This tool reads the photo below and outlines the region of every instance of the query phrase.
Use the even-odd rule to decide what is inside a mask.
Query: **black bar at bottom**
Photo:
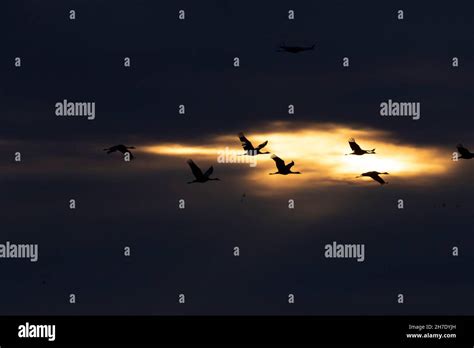
[[[11,317],[0,317],[0,347],[7,348],[11,345],[22,344],[46,345],[63,344],[144,344],[177,343],[193,344],[200,343],[281,343],[285,344],[306,343],[346,344],[369,343],[429,345],[440,344],[449,345],[460,344],[474,346],[474,316],[325,316],[192,316],[49,316]],[[54,325],[54,341],[52,335],[52,327],[43,325]],[[18,337],[42,335],[46,337]]]

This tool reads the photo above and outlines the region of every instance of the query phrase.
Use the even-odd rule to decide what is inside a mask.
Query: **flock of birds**
[[[193,181],[188,182],[188,184],[195,183],[204,183],[208,181],[219,181],[219,178],[211,178],[214,169],[213,166],[209,167],[204,173],[201,170],[191,158],[187,162],[195,178]],[[241,131],[238,135],[245,153],[240,155],[256,156],[259,155],[270,154],[270,152],[263,152],[262,149],[268,144],[268,140],[255,147],[253,145],[245,136]],[[301,174],[301,172],[291,170],[295,163],[292,161],[286,164],[284,160],[272,153],[271,158],[274,160],[277,170],[276,172],[269,173],[269,175],[278,175]],[[354,138],[350,138],[348,142],[352,152],[345,155],[355,155],[359,156],[369,154],[376,154],[375,149],[367,150],[361,148],[357,143]],[[127,146],[121,144],[103,149],[109,154],[118,151],[125,155],[128,152],[130,159],[134,159],[134,157],[130,150],[136,148],[133,146]],[[379,175],[388,175],[388,172],[369,171],[355,177],[369,177],[382,185],[388,183]],[[461,159],[470,159],[474,158],[474,153],[471,152],[461,144],[457,145],[457,149]]]
[[[193,160],[189,159],[187,162],[195,178],[193,181],[188,182],[188,184],[195,183],[204,183],[208,181],[219,181],[219,178],[211,178],[213,171],[213,166],[210,167],[203,173]],[[260,151],[268,144],[268,140],[255,147],[245,136],[241,131],[238,136],[245,151],[243,155],[254,156],[266,154],[270,154],[270,152],[264,152]],[[278,175],[301,174],[301,172],[291,170],[295,163],[292,161],[286,164],[284,160],[272,153],[271,157],[275,162],[277,171],[268,175]],[[315,44],[308,46],[290,46],[283,44],[278,47],[278,52],[297,53],[314,50]],[[362,149],[357,143],[354,138],[350,138],[348,143],[353,152],[345,155],[352,155],[361,156],[367,154],[376,154],[375,149],[367,150]],[[383,185],[388,183],[379,175],[388,175],[388,172],[369,171],[356,176],[356,178],[363,177],[369,177],[375,181]],[[135,159],[130,150],[136,147],[119,144],[103,150],[109,154],[117,151],[123,154],[129,153],[130,159]],[[474,153],[472,153],[460,143],[457,147],[460,159],[470,159],[474,158]]]

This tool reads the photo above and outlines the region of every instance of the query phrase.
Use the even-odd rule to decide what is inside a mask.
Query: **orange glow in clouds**
[[[250,131],[243,132],[255,147],[267,139],[269,144],[262,150],[272,152],[287,162],[295,161],[292,171],[301,171],[303,175],[269,176],[268,173],[276,171],[274,161],[270,159],[270,155],[259,155],[256,168],[248,168],[248,179],[259,181],[260,185],[273,185],[278,181],[279,186],[297,186],[304,183],[325,184],[337,182],[358,182],[362,184],[370,178],[355,179],[356,175],[369,171],[390,172],[385,178],[388,182],[399,181],[405,179],[427,181],[448,171],[450,162],[450,153],[439,148],[397,143],[390,137],[390,133],[376,130],[358,130],[338,125],[319,124],[309,125],[289,129],[285,123],[273,123],[270,131]],[[237,153],[244,153],[236,134],[215,137],[204,146],[169,144],[161,144],[144,148],[146,152],[162,155],[191,157],[199,161],[200,157],[208,161],[216,162],[218,153],[227,147]],[[353,136],[362,149],[375,149],[376,154],[366,154],[361,156],[345,155],[352,152],[347,141]],[[375,182],[370,183],[374,185],[379,185]]]

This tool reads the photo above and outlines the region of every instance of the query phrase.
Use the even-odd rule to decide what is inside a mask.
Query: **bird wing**
[[[380,183],[380,184],[384,184],[385,182],[378,174],[374,174],[370,176],[372,177],[371,178],[376,181]]]
[[[256,150],[259,150],[265,147],[268,143],[268,141],[265,141],[265,142],[261,144],[256,147]]]
[[[286,167],[289,171],[294,164],[294,161],[291,162],[286,165]]]
[[[354,138],[350,138],[349,140],[349,144],[351,148],[354,152],[360,151],[362,150],[359,145],[355,142]]]
[[[277,169],[280,171],[285,171],[286,167],[285,166],[285,162],[280,158],[275,155],[272,155],[271,158],[275,161]]]
[[[213,170],[213,166],[211,166],[203,175],[206,177],[208,177],[212,174]]]
[[[254,150],[254,148],[251,142],[246,138],[242,132],[241,131],[238,135],[244,149],[245,150]]]
[[[187,162],[191,169],[195,177],[198,179],[203,177],[203,174],[200,168],[190,159]]]
[[[461,144],[460,144],[458,145],[457,146],[458,151],[461,155],[465,156],[469,156],[470,155],[470,151]]]

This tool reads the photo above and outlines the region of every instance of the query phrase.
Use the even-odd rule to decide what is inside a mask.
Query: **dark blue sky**
[[[224,181],[202,185],[185,185],[191,174],[184,160],[138,152],[137,159],[128,165],[117,156],[106,156],[101,148],[120,143],[142,146],[160,143],[207,144],[216,135],[234,135],[241,130],[251,133],[277,121],[335,123],[358,129],[376,129],[389,132],[397,142],[415,147],[438,147],[446,151],[447,159],[460,141],[473,150],[473,7],[470,2],[450,3],[387,1],[377,4],[365,1],[54,1],[12,1],[1,5],[2,53],[0,60],[0,147],[2,224],[0,242],[39,243],[39,262],[0,259],[0,314],[471,314],[474,310],[472,203],[474,162],[464,161],[444,177],[428,186],[393,182],[387,186],[330,185],[280,192],[277,187],[264,196],[253,194],[254,187],[240,177],[243,169],[215,164],[215,173]],[[366,244],[366,262],[324,259],[324,245],[333,241]],[[421,102],[421,120],[379,117],[379,104],[388,99]],[[96,120],[56,118],[54,103],[64,100],[96,102]],[[296,55],[275,52],[281,43],[316,45],[315,51]],[[178,306],[177,293],[186,293],[187,304]],[[395,208],[399,197],[408,202],[402,212]],[[178,9],[186,9],[187,19],[183,22],[177,19]],[[296,199],[297,207],[293,212],[286,207],[289,198]],[[13,163],[13,152],[21,151],[23,163]],[[449,252],[454,245],[460,246],[460,257],[452,257]],[[78,200],[76,212],[68,209],[69,198]],[[132,257],[123,257],[123,246],[132,246]],[[177,105],[186,104],[186,116],[178,116]],[[296,114],[288,118],[287,104],[295,104]],[[344,56],[351,57],[349,70],[340,65]],[[396,294],[404,293],[406,304],[397,305]],[[235,55],[242,59],[239,70],[231,65]],[[186,210],[177,210],[177,201],[186,198]],[[23,58],[20,70],[12,66],[16,56]],[[124,56],[131,57],[132,68],[123,68]],[[241,257],[232,257],[232,247],[241,247]],[[287,304],[287,293],[296,295],[296,304]],[[296,20],[287,20],[288,9],[296,10]],[[452,68],[451,57],[460,57],[460,67]],[[396,10],[404,9],[405,20],[397,21]],[[76,9],[76,21],[68,20],[68,10]],[[77,304],[68,304],[69,293],[76,293]]]

